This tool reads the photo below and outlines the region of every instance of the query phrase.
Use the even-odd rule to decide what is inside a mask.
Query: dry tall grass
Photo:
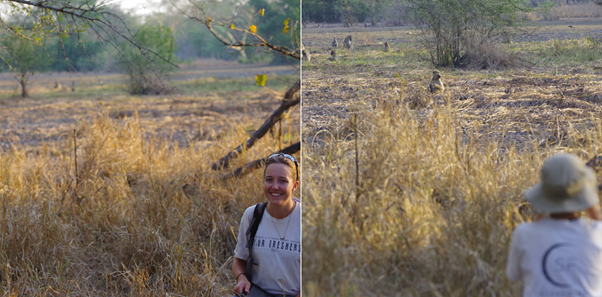
[[[220,178],[223,173],[210,170],[211,163],[248,138],[248,126],[259,127],[264,118],[235,119],[229,129],[220,132],[223,137],[217,142],[182,147],[161,138],[149,137],[136,115],[122,120],[113,119],[102,107],[93,120],[78,122],[77,127],[77,167],[74,159],[72,138],[56,144],[44,144],[42,148],[28,151],[18,147],[0,153],[0,291],[3,296],[230,296],[235,285],[230,268],[240,219],[245,208],[265,199],[262,194],[260,170],[237,180],[224,181]],[[266,137],[233,163],[232,167],[262,157],[277,149],[277,142]],[[298,130],[293,129],[293,136],[299,138]]]
[[[475,119],[473,129],[463,129],[456,106],[449,104],[434,104],[431,109],[412,110],[407,104],[382,104],[374,109],[358,102],[351,110],[359,118],[356,135],[354,116],[342,121],[340,125],[323,131],[304,147],[305,176],[303,192],[305,203],[303,223],[304,229],[303,279],[305,296],[517,296],[521,294],[521,285],[508,282],[504,272],[507,250],[512,230],[518,223],[530,219],[530,211],[523,201],[522,192],[538,181],[539,169],[544,159],[560,151],[569,151],[586,158],[600,152],[602,140],[602,123],[592,119],[593,127],[579,133],[588,139],[587,144],[572,143],[570,147],[539,147],[536,141],[530,142],[524,150],[519,150],[513,145],[504,144],[502,138],[489,137]],[[356,168],[356,136],[358,137],[359,161]],[[359,185],[355,185],[357,168],[359,168]],[[402,94],[403,103],[409,99]]]
[[[306,296],[521,296],[522,284],[509,282],[505,276],[505,265],[511,233],[518,223],[531,219],[531,210],[522,197],[522,192],[538,181],[540,168],[546,158],[559,152],[571,152],[587,160],[602,153],[602,122],[599,117],[602,88],[592,66],[600,63],[596,41],[582,38],[560,42],[516,42],[504,46],[533,66],[526,68],[506,68],[502,70],[480,70],[442,69],[446,92],[441,96],[433,96],[425,90],[433,69],[415,44],[406,44],[399,50],[384,54],[378,45],[359,47],[336,62],[326,61],[324,33],[304,35],[304,42],[313,42],[317,52],[311,60],[303,65],[303,133],[304,143],[303,289]],[[497,57],[495,48],[482,47],[484,52]]]

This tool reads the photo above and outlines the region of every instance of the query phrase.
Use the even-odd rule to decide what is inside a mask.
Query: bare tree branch
[[[247,174],[251,172],[264,166],[267,158],[261,158],[245,164],[245,165],[238,168],[232,172],[228,173],[221,177],[225,180],[235,177],[239,177]],[[300,142],[298,142],[285,148],[275,153],[282,153],[291,155],[299,151],[301,147]]]
[[[147,53],[150,53],[174,66],[177,66],[152,50],[139,44],[134,38],[134,36],[128,29],[128,34],[126,34],[117,28],[114,24],[109,21],[107,17],[113,17],[126,27],[122,19],[114,13],[103,11],[104,3],[98,5],[94,4],[92,7],[82,8],[83,4],[78,7],[73,6],[66,2],[49,2],[51,3],[46,5],[47,1],[34,2],[25,0],[3,0],[11,3],[15,3],[40,8],[44,10],[66,15],[74,17],[81,20],[88,21],[89,25],[96,24],[102,24],[140,50],[143,55],[148,58]],[[105,19],[85,15],[88,14],[101,14]],[[1,22],[11,30],[15,29],[3,22]]]
[[[199,6],[194,2],[189,0],[189,2],[196,10],[201,12],[201,15],[191,15],[177,8],[183,14],[194,20],[204,24],[216,39],[224,45],[233,48],[256,47],[264,47],[268,49],[296,59],[300,60],[300,52],[298,49],[294,49],[284,46],[278,46],[270,42],[260,35],[249,30],[237,28],[233,28],[225,24],[221,21],[213,19],[205,13],[204,8]],[[237,31],[256,38],[257,42],[245,42],[244,39],[241,41],[230,40],[218,33],[215,29],[214,24],[217,24],[222,27],[232,31]],[[300,44],[298,39],[296,36],[295,41]],[[232,23],[233,17],[230,23]]]
[[[300,86],[300,81],[298,80],[287,92],[284,97],[279,108],[272,114],[258,130],[254,132],[252,136],[247,141],[236,148],[231,152],[217,162],[212,165],[212,170],[220,170],[229,167],[230,160],[237,157],[243,150],[251,148],[256,142],[258,140],[264,136],[282,117],[285,111],[294,106],[300,103],[300,98],[299,92]]]

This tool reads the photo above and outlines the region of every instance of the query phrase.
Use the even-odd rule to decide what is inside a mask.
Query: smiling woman
[[[232,270],[237,282],[235,289],[236,296],[247,296],[251,297],[268,296],[287,296],[300,296],[301,207],[299,199],[293,197],[293,192],[299,187],[298,172],[298,164],[293,156],[280,153],[268,157],[263,176],[264,194],[268,201],[247,208],[241,222]]]

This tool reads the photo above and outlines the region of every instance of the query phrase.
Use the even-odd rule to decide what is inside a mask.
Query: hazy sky
[[[129,11],[135,14],[147,14],[153,11],[153,10],[157,10],[157,5],[158,7],[157,1],[143,0],[123,0],[121,1],[117,1],[111,2],[121,6],[125,10]]]

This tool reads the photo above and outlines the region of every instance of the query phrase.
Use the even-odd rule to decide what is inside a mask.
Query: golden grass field
[[[601,73],[593,67],[602,65],[602,19],[580,19],[533,23],[537,31],[487,50],[495,51],[503,47],[506,57],[521,66],[495,69],[440,69],[447,89],[443,95],[433,96],[426,91],[433,67],[425,50],[419,44],[419,32],[411,27],[343,27],[310,28],[303,31],[303,42],[312,55],[311,61],[303,61],[302,86],[303,105],[302,118],[304,176],[302,192],[304,200],[303,233],[303,293],[310,296],[520,296],[523,284],[509,282],[505,275],[506,256],[512,231],[518,223],[532,219],[531,208],[523,201],[522,192],[539,181],[539,168],[547,157],[560,152],[572,152],[586,161],[602,153],[602,121],[600,117],[602,98]],[[355,49],[350,52],[338,47],[339,61],[328,61],[333,36],[340,41],[352,34]],[[383,52],[384,41],[391,43],[392,53]]]
[[[239,179],[223,180],[222,176],[245,163],[265,156],[300,139],[298,106],[282,124],[282,139],[269,134],[233,161],[231,168],[218,172],[211,170],[211,164],[247,139],[279,105],[285,92],[299,75],[268,75],[268,89],[255,86],[254,75],[230,78],[192,77],[185,72],[185,78],[167,82],[180,91],[170,96],[128,96],[122,80],[110,74],[81,75],[75,92],[44,86],[42,77],[30,88],[31,98],[25,100],[5,92],[0,103],[0,294],[4,296],[232,296],[235,282],[231,274],[231,263],[240,219],[246,207],[263,200],[261,169]],[[46,76],[48,86],[62,74]],[[7,76],[6,85],[17,83]]]

